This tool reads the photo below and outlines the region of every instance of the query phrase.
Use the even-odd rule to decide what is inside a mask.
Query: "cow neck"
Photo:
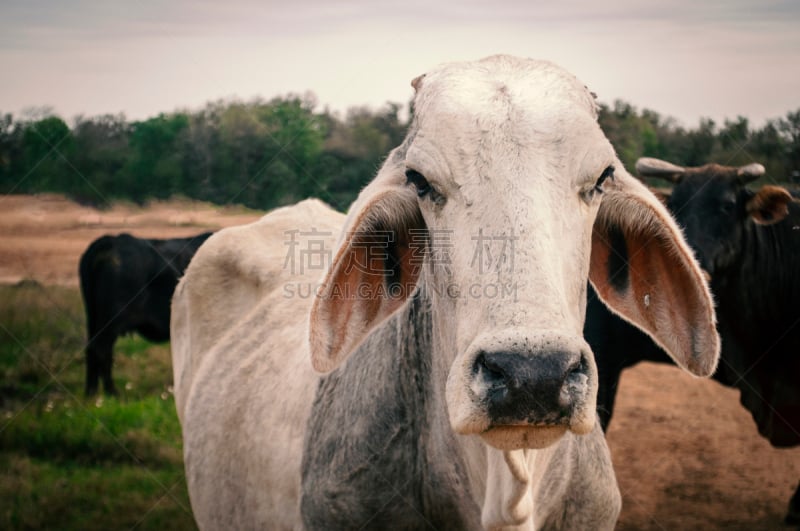
[[[413,435],[409,437],[415,448],[406,454],[407,466],[415,471],[413,475],[420,510],[429,523],[434,523],[436,527],[472,528],[479,521],[480,501],[475,499],[475,480],[471,471],[469,455],[464,450],[463,441],[450,428],[444,393],[446,372],[442,373],[443,364],[435,345],[433,330],[434,324],[431,301],[423,285],[376,335],[379,343],[395,342],[396,370],[384,372],[384,376],[394,375],[393,381],[380,384],[389,387],[395,387],[399,394],[398,401],[406,405],[408,426]]]
[[[761,226],[751,222],[745,224],[737,257],[733,264],[712,275],[711,287],[717,302],[718,327],[723,341],[723,354],[722,363],[714,378],[726,385],[738,388],[741,394],[741,403],[751,414],[763,435],[776,447],[800,444],[796,428],[800,422],[793,405],[797,403],[797,395],[793,395],[791,384],[781,383],[783,374],[787,380],[800,371],[797,354],[800,337],[800,314],[794,302],[800,298],[800,278],[796,275],[800,267],[800,253],[797,249],[800,242],[800,207],[791,204],[788,218],[773,225]],[[776,437],[782,441],[777,445]]]
[[[712,287],[718,299],[720,319],[725,319],[724,311],[729,308],[736,313],[737,321],[744,317],[746,322],[763,323],[770,328],[774,325],[791,325],[797,318],[797,312],[786,312],[787,306],[779,301],[793,301],[800,297],[800,278],[796,273],[800,268],[800,253],[795,250],[800,242],[800,208],[790,205],[790,214],[786,219],[773,225],[764,226],[749,222],[744,228],[739,258],[730,266],[712,278]]]
[[[537,453],[535,450],[522,450],[502,451],[487,447],[487,476],[486,491],[482,513],[482,525],[488,529],[506,529],[512,526],[522,529],[533,529],[533,496],[531,491],[532,479],[531,469]]]
[[[472,529],[480,522],[480,508],[470,496],[471,487],[465,473],[464,457],[444,414],[437,414],[436,397],[433,393],[430,301],[417,292],[394,315],[375,330],[341,367],[321,379],[310,415],[302,468],[302,512],[307,527],[355,528],[364,525],[359,515],[381,515],[369,525],[386,528],[390,523],[399,528],[418,527],[423,520],[436,528]],[[336,513],[338,520],[331,521],[331,504],[341,507],[357,507],[361,510]],[[342,426],[353,426],[343,432]],[[437,405],[444,410],[444,402]]]

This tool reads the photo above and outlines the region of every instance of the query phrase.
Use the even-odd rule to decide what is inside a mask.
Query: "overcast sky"
[[[756,125],[800,108],[800,0],[684,0],[649,2],[631,0],[538,2],[534,0],[438,2],[434,0],[374,1],[285,0],[281,2],[248,0],[155,2],[150,0],[126,1],[3,0],[0,9],[0,112],[18,113],[26,107],[49,105],[67,120],[78,114],[124,113],[130,119],[140,119],[181,108],[197,109],[212,99],[264,97],[313,91],[320,105],[339,110],[362,104],[378,107],[388,101],[404,103],[411,97],[410,79],[439,63],[505,53],[549,59],[572,71],[607,103],[619,98],[679,119],[684,126],[695,126],[701,116],[718,120],[744,115]]]

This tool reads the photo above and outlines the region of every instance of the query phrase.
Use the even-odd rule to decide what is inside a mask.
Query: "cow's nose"
[[[561,424],[567,422],[577,401],[581,401],[588,388],[588,365],[582,353],[576,352],[553,351],[528,354],[509,352],[495,352],[481,353],[476,359],[473,370],[475,378],[483,384],[488,412],[492,424],[501,425],[531,424],[536,425]]]

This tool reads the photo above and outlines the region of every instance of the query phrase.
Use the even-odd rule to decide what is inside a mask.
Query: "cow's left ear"
[[[317,371],[328,372],[340,365],[359,345],[375,327],[399,309],[415,290],[427,247],[427,230],[420,212],[416,195],[407,185],[403,169],[391,154],[375,180],[362,191],[350,212],[338,249],[317,293],[311,312],[309,337],[312,363]]]
[[[757,223],[763,225],[768,225],[776,223],[784,219],[788,213],[788,206],[793,200],[791,194],[785,189],[779,186],[767,185],[763,185],[761,189],[748,199],[745,205],[747,214]]]
[[[611,310],[645,332],[671,356],[679,366],[696,375],[707,376],[715,371],[719,355],[719,344],[712,298],[700,269],[675,222],[659,200],[646,187],[622,171],[606,190],[594,225],[589,278],[600,297]]]

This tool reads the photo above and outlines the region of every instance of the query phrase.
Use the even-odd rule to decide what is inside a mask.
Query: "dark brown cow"
[[[212,233],[208,232],[187,238],[173,239],[141,239],[127,234],[105,235],[93,241],[81,257],[79,266],[80,284],[87,318],[88,338],[86,350],[86,396],[96,394],[100,378],[108,395],[116,393],[111,373],[113,345],[119,335],[135,331],[150,341],[161,342],[169,340],[170,303],[176,285],[198,248]]]
[[[722,358],[714,378],[725,385],[739,388],[743,406],[751,413],[760,433],[776,447],[800,445],[800,304],[800,205],[781,187],[764,185],[756,193],[745,186],[765,173],[762,165],[752,164],[738,168],[710,164],[696,168],[685,168],[655,159],[640,159],[636,165],[640,176],[666,179],[675,186],[665,201],[680,224],[702,267],[710,274],[712,291],[717,301],[718,328],[722,339]],[[669,358],[645,335],[613,315],[590,293],[585,330],[587,340],[596,354],[600,381],[598,403],[601,420],[606,427],[612,415],[617,383],[622,369],[644,360],[670,362]],[[800,524],[800,491],[800,486],[791,501],[787,522]]]

